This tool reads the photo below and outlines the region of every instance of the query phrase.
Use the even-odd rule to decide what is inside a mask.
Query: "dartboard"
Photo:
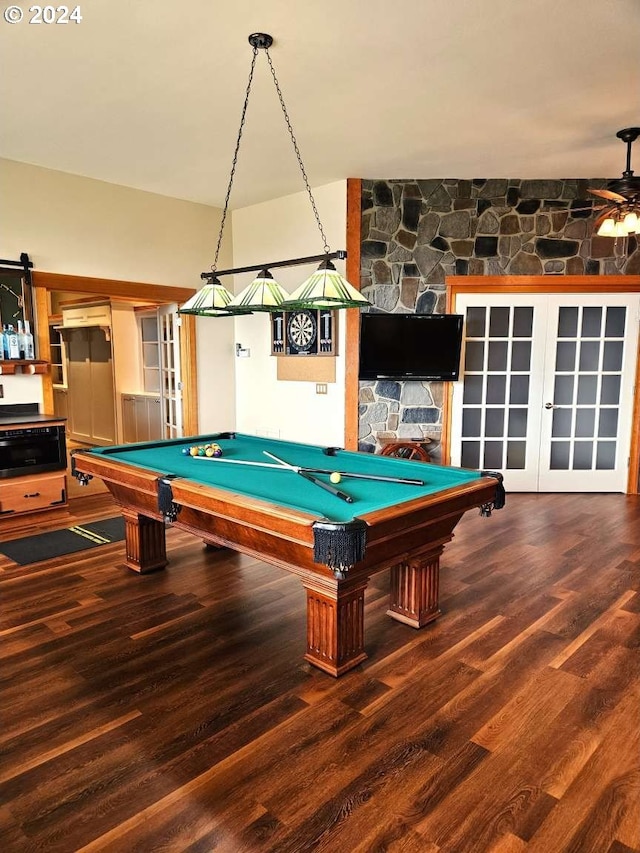
[[[287,343],[288,351],[293,353],[302,352],[308,352],[312,350],[316,341],[317,335],[317,314],[313,311],[302,310],[293,312],[289,316],[287,322]]]

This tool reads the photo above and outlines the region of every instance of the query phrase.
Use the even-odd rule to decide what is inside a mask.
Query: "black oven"
[[[8,478],[65,469],[67,464],[65,433],[64,426],[58,425],[44,426],[14,427],[0,431],[0,478]]]

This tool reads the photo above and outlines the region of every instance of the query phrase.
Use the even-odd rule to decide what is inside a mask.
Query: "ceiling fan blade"
[[[624,202],[626,201],[625,197],[619,194],[609,190],[605,190],[588,188],[588,192],[610,201],[619,202]]]

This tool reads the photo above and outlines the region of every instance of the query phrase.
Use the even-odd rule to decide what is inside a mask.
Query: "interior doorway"
[[[450,456],[452,464],[501,471],[510,491],[628,492],[634,435],[634,388],[637,366],[640,295],[636,292],[549,293],[457,292],[454,311],[466,315],[462,379],[452,387]]]

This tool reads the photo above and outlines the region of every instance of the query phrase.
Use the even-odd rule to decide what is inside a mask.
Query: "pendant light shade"
[[[272,311],[279,310],[284,300],[288,299],[287,293],[267,269],[263,269],[253,281],[239,294],[232,299],[229,304],[229,308],[239,308],[248,311]]]
[[[237,310],[229,305],[234,297],[214,276],[178,310],[180,314],[191,314],[199,316],[228,316],[241,313],[250,313],[250,310]]]
[[[313,308],[347,308],[352,307],[361,308],[370,305],[369,301],[346,280],[336,269],[332,262],[328,260],[324,260],[316,271],[301,285],[292,294],[282,305],[283,310],[297,309],[306,307]]]

